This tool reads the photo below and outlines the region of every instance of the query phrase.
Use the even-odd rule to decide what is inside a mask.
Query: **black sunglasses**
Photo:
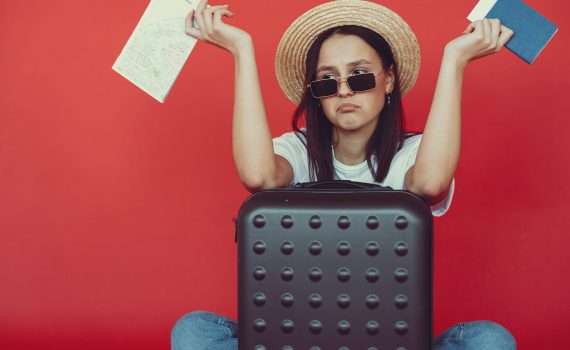
[[[350,89],[354,92],[361,92],[373,89],[376,85],[375,76],[380,73],[369,73],[351,75],[344,79],[331,78],[316,80],[306,86],[310,89],[311,93],[314,98],[323,98],[332,96],[337,94],[339,85],[346,81]]]

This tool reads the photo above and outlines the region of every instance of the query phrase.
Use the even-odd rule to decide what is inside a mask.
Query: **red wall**
[[[232,59],[228,53],[206,44],[197,46],[165,104],[159,104],[110,69],[149,1],[145,0],[82,1],[0,1],[0,200],[0,349],[167,349],[171,324],[187,310],[205,309],[236,317],[236,257],[231,220],[247,194],[236,176],[231,155]],[[570,5],[564,0],[527,1],[558,24],[561,30],[536,63],[530,66],[506,52],[471,63],[466,74],[463,109],[463,154],[456,176],[457,190],[451,212],[436,221],[435,292],[435,329],[437,333],[460,320],[489,319],[501,322],[515,334],[521,349],[567,348],[570,317],[569,287],[570,259],[568,254],[570,147],[569,51],[566,29],[570,22]],[[465,29],[465,17],[476,1],[390,1],[385,2],[405,17],[417,33],[422,49],[422,68],[417,86],[405,99],[410,128],[421,129],[427,115],[444,44]],[[297,15],[321,1],[228,1],[237,16],[230,21],[247,29],[254,37],[267,110],[274,135],[287,130],[293,107],[279,91],[273,71],[274,51],[284,29]]]

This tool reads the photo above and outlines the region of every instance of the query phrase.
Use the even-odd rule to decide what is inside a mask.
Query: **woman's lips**
[[[337,111],[342,113],[345,112],[352,112],[359,108],[359,106],[354,104],[348,103],[343,103],[337,107]]]

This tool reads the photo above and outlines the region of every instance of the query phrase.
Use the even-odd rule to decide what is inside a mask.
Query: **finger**
[[[188,13],[185,18],[185,23],[187,27],[189,23],[190,24],[191,24],[194,16],[194,11],[192,8]]]
[[[219,5],[209,6],[209,8],[215,11],[220,9],[227,8],[230,6],[226,4],[224,5]]]
[[[228,16],[229,17],[233,16],[234,14],[230,11],[226,9],[218,11],[217,10],[214,14],[213,23],[214,28],[214,32],[215,32],[225,24],[222,20],[222,17]]]
[[[501,30],[498,41],[498,45],[499,49],[503,47],[511,39],[514,34],[513,30],[503,25],[501,25]]]
[[[483,42],[486,47],[484,48],[488,48],[489,45],[490,47],[491,41],[491,27],[490,23],[488,19],[483,19],[482,23],[482,27],[483,37],[484,38]]]
[[[490,22],[491,32],[491,39],[493,47],[493,49],[497,50],[498,48],[498,41],[500,33],[501,26],[500,21],[499,19],[492,19],[488,22]]]
[[[473,29],[471,33],[470,34],[475,42],[476,43],[478,43],[484,40],[483,26],[483,22],[481,20],[477,20],[472,23]]]
[[[186,30],[186,34],[191,36],[197,39],[203,40],[203,38],[200,30],[197,29],[192,27],[187,27]]]
[[[463,34],[467,34],[473,32],[475,29],[475,27],[473,23],[469,23],[465,30],[464,29]]]
[[[194,19],[195,11],[193,10],[192,9],[186,17],[185,22],[185,30],[186,34],[190,35],[199,39],[202,39],[200,31],[194,27]]]
[[[213,11],[211,7],[209,7],[204,10],[203,14],[203,18],[205,26],[205,30],[208,36],[212,35],[213,25]]]
[[[199,24],[198,17],[201,17],[205,8],[208,6],[207,1],[208,0],[200,0],[197,5],[194,11],[195,15],[195,22]],[[200,28],[204,26],[199,26]]]
[[[473,33],[477,33],[478,35],[482,36],[483,32],[483,22],[480,20],[473,22],[472,24],[474,28],[473,31]]]
[[[222,9],[218,11],[214,11],[213,24],[214,31],[224,24],[221,19],[224,16],[232,16],[233,14],[232,12],[226,9]]]
[[[199,13],[201,13],[207,5],[207,0],[200,0],[196,8],[196,12]]]
[[[204,9],[208,1],[202,0],[196,8],[194,17],[198,25],[198,29],[200,30],[202,38],[208,40],[208,34],[206,30],[206,25],[204,21]]]

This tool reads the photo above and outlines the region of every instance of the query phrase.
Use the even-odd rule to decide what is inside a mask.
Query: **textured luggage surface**
[[[259,192],[251,196],[241,207],[237,223],[239,289],[238,294],[239,350],[284,350],[297,349],[310,350],[355,349],[408,350],[431,349],[431,286],[432,218],[428,206],[419,198],[407,192],[380,188],[358,189],[307,189],[289,188]]]

